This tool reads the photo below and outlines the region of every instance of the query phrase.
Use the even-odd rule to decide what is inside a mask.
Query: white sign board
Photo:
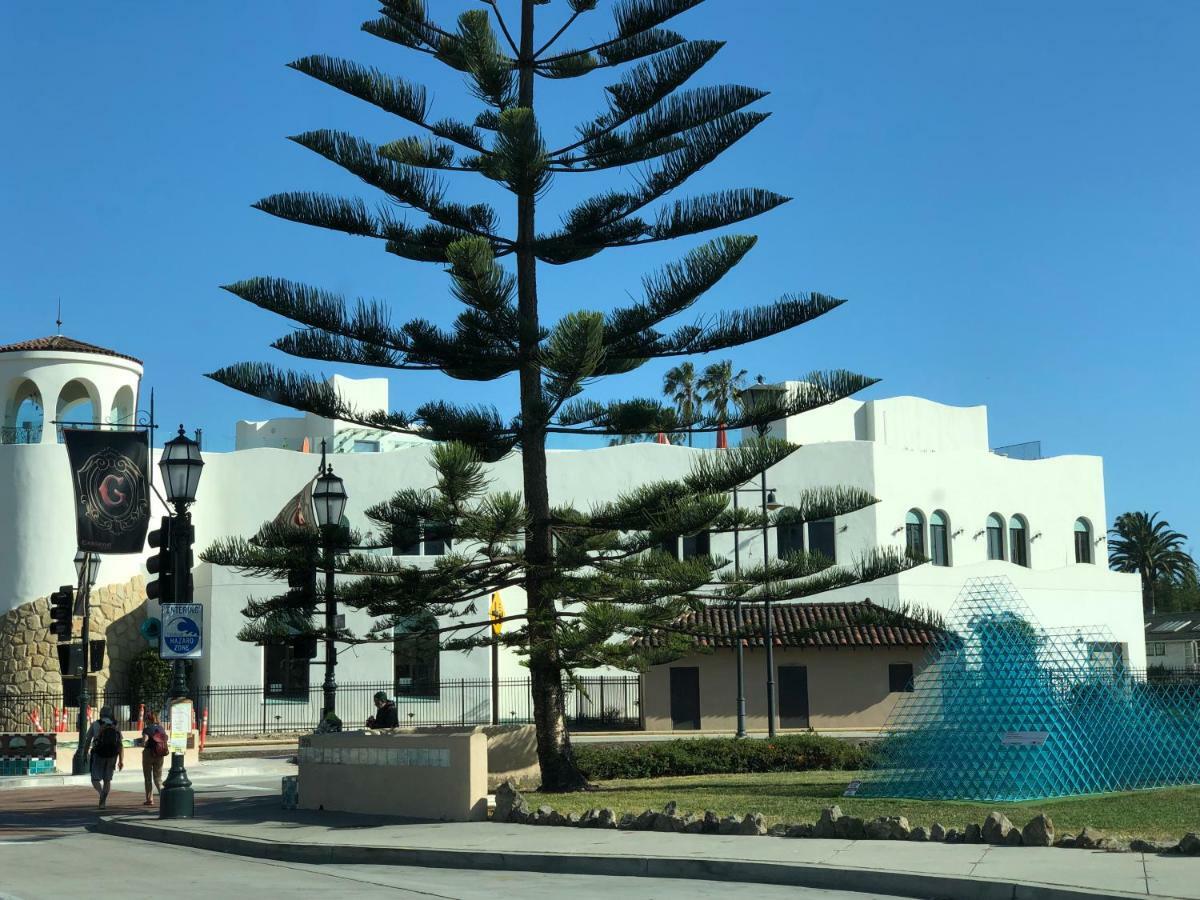
[[[1002,737],[1002,744],[1006,746],[1043,746],[1048,737],[1048,732],[1040,731],[1023,731],[1021,732],[1011,732],[1005,733]]]
[[[172,754],[184,754],[187,748],[188,736],[192,726],[193,706],[191,700],[179,700],[171,703],[170,710],[169,746]]]
[[[161,610],[160,657],[164,659],[193,659],[202,657],[203,606],[199,604],[163,604]]]

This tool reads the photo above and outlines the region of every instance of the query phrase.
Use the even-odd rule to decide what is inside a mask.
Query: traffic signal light
[[[50,595],[50,616],[51,620],[50,633],[57,636],[59,642],[71,641],[73,624],[74,588],[70,585],[64,585],[56,592]]]
[[[147,539],[150,546],[158,550],[157,554],[147,559],[147,568],[150,574],[156,576],[155,580],[148,583],[146,589],[148,599],[164,603],[175,603],[175,589],[174,566],[172,551],[171,531],[172,522],[170,516],[162,516],[159,529],[150,532]]]
[[[308,565],[288,570],[288,589],[287,596],[291,604],[296,608],[303,610],[306,614],[311,615],[315,610],[318,598],[317,589],[317,571],[315,565]]]

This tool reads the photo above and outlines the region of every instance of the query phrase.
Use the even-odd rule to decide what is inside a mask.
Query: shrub
[[[704,738],[626,744],[580,744],[573,748],[577,764],[586,777],[598,779],[628,779],[694,775],[819,770],[851,770],[865,767],[868,753],[864,748],[846,741],[814,734],[795,734],[769,739]]]

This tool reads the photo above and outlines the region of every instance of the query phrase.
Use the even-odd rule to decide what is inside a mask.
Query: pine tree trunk
[[[532,700],[543,791],[577,791],[588,784],[574,763],[565,720],[565,701],[559,657],[556,644],[555,603],[544,586],[552,555],[544,425],[540,421],[542,388],[537,356],[539,329],[536,265],[533,246],[535,235],[535,196],[523,194],[518,196],[517,268],[520,362],[520,396],[523,427],[522,448],[524,494],[531,521],[526,531],[527,593]],[[519,106],[533,110],[534,0],[522,0],[519,88]]]

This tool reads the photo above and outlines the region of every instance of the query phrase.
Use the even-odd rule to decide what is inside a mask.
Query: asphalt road
[[[77,831],[60,837],[10,842],[0,836],[0,900],[53,900],[96,896],[98,890],[177,898],[264,897],[446,898],[456,900],[496,900],[500,898],[621,898],[625,900],[718,900],[727,900],[735,890],[752,890],[755,900],[869,900],[873,895],[766,886],[665,879],[551,875],[515,872],[487,872],[388,866],[303,865],[274,862],[142,842]]]
[[[52,900],[93,896],[99,891],[190,898],[238,897],[242,896],[440,898],[467,900],[588,898],[726,900],[734,890],[752,891],[756,900],[891,900],[880,895],[688,880],[558,875],[384,866],[307,865],[275,862],[93,834],[86,829],[100,815],[90,786],[0,791],[0,900]],[[197,807],[220,807],[279,793],[278,777],[195,782]],[[140,791],[114,787],[105,813],[143,811]]]

